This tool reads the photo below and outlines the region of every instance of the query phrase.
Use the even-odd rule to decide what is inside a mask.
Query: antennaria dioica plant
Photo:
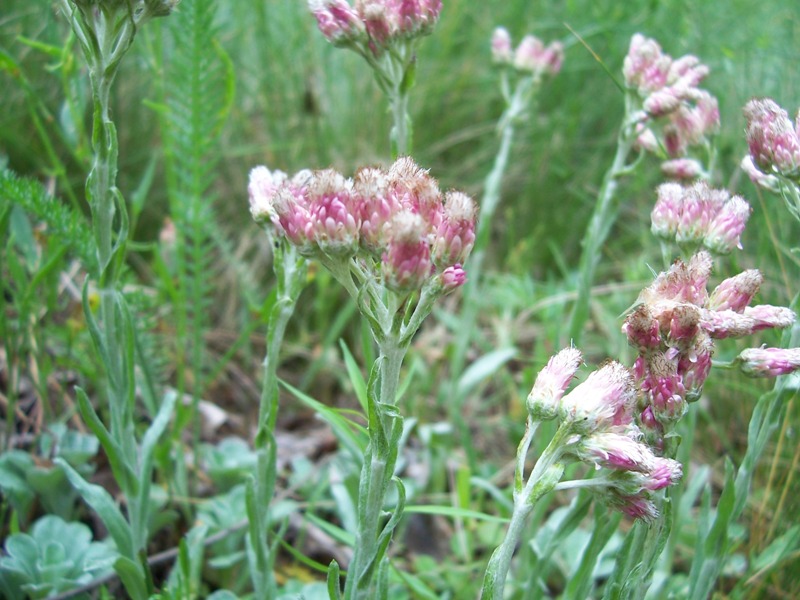
[[[100,517],[114,541],[120,555],[113,565],[131,598],[148,598],[153,591],[153,584],[145,554],[151,507],[150,489],[155,445],[167,426],[175,404],[175,395],[166,396],[140,444],[136,440],[134,425],[135,381],[135,328],[124,296],[118,287],[124,263],[129,224],[126,204],[116,184],[118,155],[116,128],[110,116],[110,91],[121,62],[133,42],[137,29],[151,18],[168,15],[176,2],[169,0],[150,0],[95,3],[85,0],[61,0],[60,5],[76,36],[88,66],[93,106],[93,160],[86,184],[86,197],[90,208],[96,256],[96,271],[99,299],[99,318],[95,318],[88,301],[88,280],[83,293],[84,314],[98,354],[106,372],[106,387],[110,424],[106,426],[95,411],[85,392],[77,390],[81,414],[106,451],[115,477],[128,502],[127,517],[123,515],[108,492],[100,486],[89,483],[65,461],[57,459],[73,485]],[[120,221],[115,228],[115,215]]]

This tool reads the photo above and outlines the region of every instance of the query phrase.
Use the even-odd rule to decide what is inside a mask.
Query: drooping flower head
[[[792,373],[800,369],[800,348],[792,348],[788,349],[763,347],[743,350],[736,359],[743,372],[753,377],[775,377]]]

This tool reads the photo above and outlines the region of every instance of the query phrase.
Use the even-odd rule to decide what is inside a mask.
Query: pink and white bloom
[[[335,45],[343,45],[357,40],[364,35],[366,30],[363,20],[357,11],[344,0],[309,0],[309,7],[317,22],[319,29],[326,38]]]
[[[389,226],[387,235],[388,241],[386,249],[382,257],[382,266],[385,283],[389,288],[395,291],[403,292],[421,288],[423,283],[432,275],[433,265],[430,255],[430,247],[426,239],[426,228],[422,218],[417,214],[407,211],[402,211],[394,216]]]
[[[271,171],[266,166],[259,166],[252,169],[249,175],[248,191],[251,215],[256,222],[262,224],[270,220],[274,215],[273,200],[278,189],[287,179],[286,174],[279,170]]]
[[[665,161],[661,164],[661,172],[667,177],[679,180],[692,180],[704,175],[704,171],[701,163],[697,160],[689,158],[678,158]]]
[[[550,359],[546,365],[538,374],[532,389],[527,398],[527,408],[533,418],[537,420],[549,420],[557,416],[561,398],[575,375],[582,361],[582,354],[577,348],[570,347],[562,350]]]
[[[467,280],[466,272],[460,264],[456,264],[446,268],[439,277],[440,282],[446,293],[449,293],[465,284]]]
[[[441,221],[437,229],[433,245],[433,259],[437,266],[451,265],[464,262],[470,253],[475,241],[475,229],[477,208],[473,200],[462,192],[450,191],[445,195]]]
[[[740,238],[751,212],[749,204],[739,196],[731,196],[727,191],[711,189],[705,182],[699,181],[688,188],[676,183],[662,184],[657,190],[658,200],[651,214],[652,230],[655,235],[682,244],[702,245],[720,254],[728,253],[734,248],[741,247]]]
[[[754,377],[775,377],[792,373],[800,369],[800,348],[791,348],[787,349],[762,347],[743,350],[736,359],[743,372]]]
[[[511,64],[513,60],[514,56],[512,45],[511,37],[507,29],[498,26],[493,32],[491,40],[491,48],[493,61],[500,64]]]
[[[730,310],[741,313],[747,307],[758,292],[763,282],[763,277],[758,269],[750,269],[724,280],[714,289],[709,298],[707,305],[708,309],[717,311]]]
[[[633,405],[636,398],[636,387],[630,371],[618,362],[612,361],[590,374],[587,379],[562,398],[559,408],[559,417],[569,423],[577,433],[586,434],[603,430],[609,430],[627,425],[631,422]]]
[[[800,127],[791,121],[787,112],[769,98],[751,100],[746,104],[743,111],[747,123],[746,132],[750,155],[756,167],[768,175],[774,172],[786,175],[796,174],[800,166]]]

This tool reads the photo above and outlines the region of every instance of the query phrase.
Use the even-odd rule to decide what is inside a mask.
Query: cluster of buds
[[[356,0],[353,7],[345,0],[309,0],[309,7],[316,19],[320,30],[329,41],[338,46],[351,46],[356,48],[367,49],[374,55],[380,55],[397,41],[417,38],[429,34],[438,20],[442,6],[441,0]]]
[[[638,407],[639,421],[651,445],[663,449],[665,439],[688,408],[686,403],[698,399],[710,369],[715,340],[749,335],[764,329],[789,327],[795,321],[795,314],[788,308],[767,305],[749,306],[764,280],[758,270],[748,270],[723,281],[708,295],[707,286],[713,263],[710,253],[702,251],[693,256],[688,264],[678,260],[639,295],[636,307],[627,318],[623,327],[630,344],[639,351],[633,370],[642,393]]]
[[[756,184],[773,190],[776,183],[775,176],[779,175],[800,184],[800,111],[794,124],[791,120],[787,112],[769,98],[752,100],[746,104],[743,111],[746,121],[746,134],[750,154],[743,160],[742,167]]]
[[[355,259],[375,272],[389,289],[399,292],[414,291],[433,278],[446,293],[462,285],[467,280],[462,265],[470,253],[475,240],[476,206],[469,196],[457,191],[441,192],[435,180],[408,157],[399,159],[387,170],[369,167],[361,168],[351,180],[331,169],[319,171],[302,171],[291,178],[279,171],[270,171],[265,167],[256,167],[250,174],[249,193],[251,214],[258,223],[272,225],[276,232],[298,248],[303,255],[334,260]]]
[[[564,455],[593,466],[597,469],[605,469],[604,475],[595,479],[595,483],[602,485],[603,494],[609,503],[635,518],[652,519],[658,515],[652,499],[652,493],[675,483],[681,479],[682,471],[680,463],[671,459],[657,456],[645,442],[633,418],[639,392],[632,373],[618,362],[609,362],[593,372],[570,392],[565,393],[581,362],[581,354],[576,348],[567,348],[555,355],[538,375],[527,402],[527,407],[532,418],[539,421],[558,418],[569,434],[565,439]]]
[[[660,154],[665,152],[668,159],[662,165],[662,171],[669,177],[677,179],[693,179],[704,174],[701,163],[687,155],[691,147],[706,143],[708,136],[719,129],[719,110],[717,100],[710,93],[698,87],[710,70],[694,56],[688,55],[675,59],[664,53],[657,42],[640,34],[635,34],[624,62],[623,73],[626,84],[636,102],[633,114],[637,137],[637,144],[641,149]]]
[[[555,41],[546,46],[541,40],[532,35],[526,35],[515,50],[512,46],[511,36],[505,28],[499,27],[494,30],[491,42],[492,57],[495,63],[505,66],[510,66],[522,73],[531,74],[538,78],[545,74],[554,75],[558,73],[562,67],[564,56],[563,46],[560,41]]]
[[[735,248],[741,248],[740,236],[744,229],[751,211],[749,204],[740,196],[731,196],[727,191],[711,189],[705,182],[700,181],[688,187],[675,183],[662,184],[657,191],[658,200],[651,214],[651,229],[655,235],[669,241],[673,241],[682,247],[696,248],[702,246],[718,254],[728,254]]]

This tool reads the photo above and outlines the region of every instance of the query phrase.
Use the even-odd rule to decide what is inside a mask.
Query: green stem
[[[411,151],[411,144],[410,117],[408,113],[408,107],[409,95],[402,89],[402,82],[397,82],[390,96],[390,105],[393,117],[393,125],[392,133],[394,144],[393,158],[396,159],[400,156],[410,155]]]
[[[293,314],[300,294],[305,286],[306,276],[305,260],[299,256],[295,247],[282,241],[275,251],[273,266],[277,281],[277,297],[270,315],[267,337],[267,350],[263,365],[263,378],[257,432],[254,445],[258,458],[253,485],[255,514],[250,515],[252,535],[248,545],[253,548],[255,559],[251,575],[255,591],[264,597],[273,597],[278,593],[273,573],[274,559],[270,542],[270,509],[277,472],[276,455],[274,448],[279,396],[277,370],[281,348],[287,326]]]
[[[616,219],[616,205],[614,201],[619,178],[629,171],[627,160],[633,146],[635,128],[629,121],[629,110],[626,110],[626,115],[618,135],[617,148],[612,165],[606,173],[585,235],[582,242],[583,249],[580,259],[578,275],[577,298],[569,323],[569,335],[574,345],[579,346],[584,327],[589,317],[589,302],[596,269],[601,255],[601,250]]]
[[[384,528],[383,511],[387,491],[395,468],[398,450],[395,432],[402,425],[396,421],[402,418],[388,410],[395,405],[401,367],[408,346],[399,342],[397,332],[390,332],[379,345],[380,353],[378,360],[380,371],[379,397],[374,407],[379,418],[369,428],[370,439],[360,477],[359,490],[358,523],[353,557],[349,566],[344,595],[345,600],[367,600],[378,597],[376,582],[379,564],[384,559],[381,555],[380,538]]]
[[[505,538],[492,554],[485,573],[481,598],[485,600],[502,600],[504,596],[504,588],[514,552],[518,545],[535,504],[542,496],[552,490],[563,472],[563,467],[558,462],[564,451],[564,444],[570,432],[569,427],[562,425],[555,434],[537,462],[526,483],[522,486],[525,457],[535,430],[529,418],[528,427],[518,449],[517,464],[517,481],[514,492],[514,508]]]

